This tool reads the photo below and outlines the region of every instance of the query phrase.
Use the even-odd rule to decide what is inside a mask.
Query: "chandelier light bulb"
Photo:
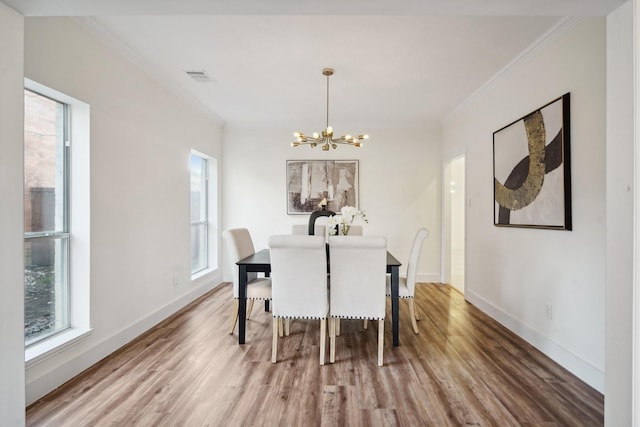
[[[314,139],[318,139],[319,138],[319,134],[316,132],[315,131],[312,135]]]

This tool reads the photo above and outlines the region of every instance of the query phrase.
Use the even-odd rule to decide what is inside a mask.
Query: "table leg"
[[[393,346],[399,346],[399,280],[399,266],[395,266],[391,268],[391,292],[392,314],[393,343]]]
[[[264,303],[265,307],[265,312],[269,312],[270,310],[270,302],[267,298]],[[270,277],[270,272],[265,272],[264,275],[266,277]]]
[[[238,340],[239,344],[245,344],[246,318],[246,306],[247,284],[247,273],[246,266],[240,264],[239,269],[239,311],[238,315],[239,329],[239,333]]]

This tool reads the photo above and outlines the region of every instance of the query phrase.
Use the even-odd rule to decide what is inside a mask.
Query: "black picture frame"
[[[571,185],[570,140],[570,93],[567,93],[498,130],[493,133],[494,214],[494,225],[500,227],[515,227],[563,230],[572,230]]]

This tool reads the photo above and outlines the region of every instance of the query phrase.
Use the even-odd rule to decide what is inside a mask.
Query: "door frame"
[[[461,158],[465,159],[464,170],[464,187],[467,188],[467,175],[466,150],[457,153],[443,160],[442,167],[442,180],[441,215],[442,219],[441,240],[441,282],[446,283],[451,283],[451,263],[452,259],[451,254],[451,199],[450,195],[451,187],[450,167],[453,162]],[[467,223],[466,206],[466,193],[464,207],[465,207],[464,224],[465,232],[464,239],[465,243],[464,248],[464,272],[465,278],[463,286],[463,294],[466,287],[467,256],[466,237]]]

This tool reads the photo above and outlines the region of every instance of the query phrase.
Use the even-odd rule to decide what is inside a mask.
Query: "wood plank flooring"
[[[232,301],[230,284],[221,286],[31,406],[27,410],[27,426],[403,426],[601,426],[604,422],[604,397],[465,301],[460,293],[449,286],[425,283],[417,285],[416,306],[422,320],[417,323],[421,334],[414,335],[408,315],[408,306],[401,301],[400,336],[401,346],[394,348],[391,343],[390,314],[385,325],[384,367],[377,367],[377,329],[374,321],[366,331],[359,321],[342,321],[341,336],[337,337],[336,363],[318,366],[319,323],[315,321],[293,321],[290,335],[279,340],[278,364],[271,364],[271,316],[257,303],[247,326],[246,345],[237,345],[237,334],[229,335],[227,330]]]

